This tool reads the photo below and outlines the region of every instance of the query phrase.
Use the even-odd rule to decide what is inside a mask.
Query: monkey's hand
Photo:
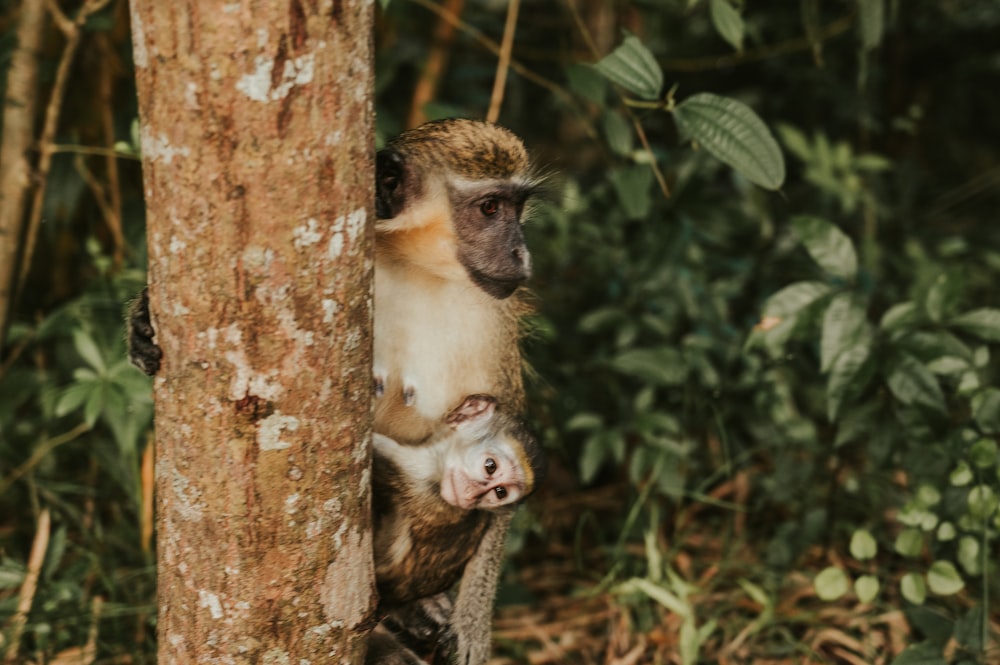
[[[425,661],[421,660],[415,653],[406,647],[397,639],[396,635],[383,624],[378,624],[369,638],[367,654],[364,665],[426,665]]]
[[[385,622],[392,627],[393,632],[410,647],[422,653],[434,652],[436,662],[450,662],[438,660],[453,653],[455,640],[450,623],[453,607],[452,598],[445,592],[412,602],[391,612]]]
[[[152,377],[159,369],[163,351],[152,341],[155,333],[151,323],[149,308],[148,289],[144,288],[140,294],[129,304],[127,323],[128,329],[127,333],[128,353],[130,361],[143,372]]]

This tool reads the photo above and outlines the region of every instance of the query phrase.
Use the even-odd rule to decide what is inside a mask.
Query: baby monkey
[[[471,395],[446,416],[427,441],[409,447],[382,435],[374,434],[373,501],[375,569],[381,613],[391,619],[373,632],[367,664],[392,665],[423,663],[414,653],[399,643],[389,625],[393,616],[409,635],[448,643],[452,636],[439,634],[450,618],[446,592],[455,585],[497,513],[507,511],[534,491],[546,471],[545,457],[536,440],[521,421],[504,412],[493,396]],[[414,635],[414,613],[424,613],[423,635]]]

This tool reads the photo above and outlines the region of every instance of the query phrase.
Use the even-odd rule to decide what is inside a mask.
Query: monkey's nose
[[[523,267],[526,272],[530,267],[530,254],[525,247],[518,247],[511,250],[511,255],[514,260]]]

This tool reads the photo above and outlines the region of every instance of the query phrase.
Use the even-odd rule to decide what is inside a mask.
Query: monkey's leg
[[[415,601],[391,612],[386,621],[397,635],[411,647],[423,653],[434,652],[436,657],[442,654],[451,654],[454,650],[455,638],[450,626],[453,604],[450,595],[446,592]]]
[[[149,308],[148,289],[144,288],[140,294],[129,304],[127,324],[128,328],[127,334],[128,352],[130,361],[146,374],[152,376],[158,371],[163,351],[152,341],[155,333],[151,323]]]
[[[374,630],[369,638],[367,655],[365,665],[428,665],[409,649],[402,645],[397,638],[385,625],[380,623]]]

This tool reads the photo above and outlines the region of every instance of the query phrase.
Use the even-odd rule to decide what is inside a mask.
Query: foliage
[[[724,0],[647,0],[617,3],[523,2],[500,120],[522,135],[551,179],[527,226],[540,305],[527,346],[534,374],[531,415],[555,459],[548,487],[514,538],[522,565],[563,556],[574,570],[562,593],[606,594],[627,612],[631,646],[641,646],[642,662],[786,659],[845,662],[823,637],[837,631],[854,662],[905,663],[985,662],[996,658],[1000,400],[998,373],[1000,255],[996,155],[1000,133],[996,39],[1000,13],[991,3],[801,2],[794,7]],[[141,180],[132,160],[135,110],[128,70],[116,77],[113,110],[89,91],[110,62],[129,63],[123,2],[91,18],[77,79],[68,91],[57,143],[77,148],[56,154],[45,195],[46,223],[0,364],[0,498],[7,518],[0,533],[0,617],[13,617],[40,510],[51,508],[54,528],[21,649],[40,662],[86,642],[100,595],[100,654],[149,657],[153,571],[143,524],[149,488],[141,466],[149,419],[148,383],[122,363],[121,307],[143,280]],[[379,139],[395,134],[415,116],[482,115],[489,104],[505,3],[464,2],[459,29],[449,32],[431,0],[393,0],[379,5],[377,102]],[[121,193],[122,260],[104,202],[110,189]],[[81,147],[118,144],[120,175]],[[905,642],[875,649],[866,628],[878,624]],[[13,8],[4,8],[0,60],[6,63],[12,42]],[[512,571],[506,596],[538,593]],[[420,64],[444,56],[449,63],[437,79]],[[430,100],[410,95],[425,83],[437,87]],[[591,660],[624,658],[612,645]],[[101,133],[101,114],[110,114],[112,135]],[[59,53],[46,52],[42,63],[53,70]],[[898,610],[906,630],[891,627]]]

